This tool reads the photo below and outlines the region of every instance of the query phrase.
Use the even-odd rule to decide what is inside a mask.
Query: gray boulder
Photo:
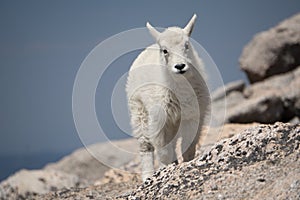
[[[296,116],[300,117],[300,66],[294,70],[283,74],[282,74],[271,77],[261,82],[256,83],[248,87],[244,90],[244,94],[246,98],[251,99],[259,98],[265,96],[269,93],[273,93],[278,99],[279,97],[284,110],[281,116],[278,120],[284,121],[288,121],[292,118]],[[278,109],[282,109],[279,106]],[[271,124],[271,121],[267,122]]]
[[[212,100],[215,101],[223,98],[227,95],[228,95],[232,92],[239,91],[237,92],[242,92],[244,90],[245,86],[245,82],[242,80],[236,80],[238,81],[234,81],[227,84],[223,87],[221,87],[214,91],[211,96]]]
[[[232,107],[227,110],[227,114],[226,121],[230,123],[247,123],[251,122],[268,123],[273,123],[281,120],[284,111],[284,107],[280,97],[273,93],[269,93],[268,95],[263,95],[263,96],[251,99],[247,99]]]
[[[243,89],[243,92],[235,91],[222,98],[214,98],[212,104],[213,116],[223,116],[224,109],[226,111],[225,122],[234,123],[249,123],[253,122],[266,123],[273,123],[277,121],[282,121],[287,122],[295,118],[294,123],[296,122],[296,119],[300,117],[300,66],[292,71],[282,74],[275,75],[266,79],[263,81],[255,83]],[[221,120],[216,117],[215,119]]]
[[[239,60],[241,69],[245,71],[251,83],[261,81],[271,76],[289,71],[295,68],[300,65],[300,14],[298,14],[282,22],[277,26],[261,33],[257,34],[244,49],[241,56]]]

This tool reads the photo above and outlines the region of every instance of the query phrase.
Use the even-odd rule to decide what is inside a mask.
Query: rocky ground
[[[133,175],[125,182],[124,178],[128,174],[120,172],[119,178],[123,179],[124,182],[119,182],[117,177],[113,175],[113,181],[107,183],[103,182],[93,186],[81,189],[67,189],[36,197],[44,199],[300,199],[300,125],[293,125],[281,123],[277,123],[273,125],[257,125],[245,130],[231,138],[222,140],[210,147],[200,156],[190,162],[177,165],[170,165],[165,168],[158,170],[151,179],[149,179],[144,183],[140,183],[138,175]]]
[[[115,169],[110,169],[93,157],[90,154],[87,150],[83,148],[76,151],[70,155],[55,163],[49,164],[41,170],[21,170],[4,181],[0,185],[0,199],[30,199],[35,198],[39,199],[41,194],[60,191],[65,195],[70,195],[65,191],[75,192],[69,188],[76,188],[77,194],[78,196],[84,190],[78,188],[84,188],[88,186],[103,188],[102,194],[99,190],[100,195],[109,195],[108,190],[115,194],[126,189],[132,188],[141,183],[141,179],[139,175],[140,170],[138,157],[124,157],[124,155],[111,151],[107,153],[107,158],[112,159],[114,154],[114,159],[115,161],[119,160],[119,168]],[[218,128],[205,129],[203,136],[199,143],[202,144],[197,153],[198,156],[203,153],[204,149],[208,148],[221,139],[230,137],[246,128],[253,126],[254,124],[226,124],[221,130]],[[112,142],[116,145],[129,151],[133,151],[138,149],[136,139],[128,139]],[[108,147],[106,143],[94,145],[92,147],[106,152]]]
[[[125,165],[120,170],[112,169],[105,172],[103,177],[96,181],[91,185],[83,187],[74,186],[61,188],[58,190],[45,194],[31,193],[30,192],[20,193],[17,188],[10,188],[12,191],[6,191],[6,196],[2,196],[2,199],[120,199],[230,199],[300,199],[300,125],[294,125],[282,123],[276,123],[272,125],[253,124],[243,125],[225,125],[222,135],[218,134],[219,138],[224,138],[212,145],[212,141],[207,137],[205,142],[198,150],[196,159],[190,162],[177,165],[170,165],[165,168],[158,170],[153,177],[143,184],[138,173],[130,173],[133,171],[139,172],[139,163],[137,158]],[[216,139],[216,133],[210,137]]]
[[[223,88],[218,89],[212,96],[212,119],[218,122],[222,121],[226,109],[225,125],[220,127],[205,128],[199,143],[195,159],[189,162],[176,165],[170,165],[162,169],[158,169],[152,178],[142,184],[140,175],[139,158],[133,152],[129,155],[127,151],[137,151],[138,147],[136,140],[132,139],[94,145],[87,148],[96,152],[107,152],[101,163],[96,159],[85,149],[80,149],[56,163],[50,164],[39,170],[21,170],[0,183],[0,200],[13,199],[175,199],[300,199],[300,74],[300,13],[282,22],[277,26],[256,35],[243,50],[240,60],[241,69],[245,71],[249,79],[250,85],[242,81],[236,81],[228,84]],[[126,151],[116,152],[109,148],[111,144]],[[113,164],[116,169],[111,169],[104,164],[108,162]]]
[[[294,126],[278,123],[274,125],[261,125],[246,130],[232,138],[223,140],[217,143],[200,157],[188,163],[184,163],[178,166],[172,165],[155,173],[152,179],[147,181],[129,194],[119,196],[125,199],[152,199],[156,198],[173,199],[262,199],[270,198],[295,199],[300,199],[300,171],[299,167],[300,159],[300,125]]]

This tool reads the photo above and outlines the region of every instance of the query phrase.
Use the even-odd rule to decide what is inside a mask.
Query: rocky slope
[[[170,165],[165,168],[158,170],[153,176],[144,183],[140,183],[138,179],[132,179],[122,182],[100,183],[96,186],[80,189],[69,189],[47,194],[37,198],[50,199],[94,199],[300,199],[300,125],[295,125],[280,123],[276,123],[273,125],[258,125],[245,130],[231,138],[222,140],[218,142],[211,147],[206,149],[205,153],[190,162],[177,165]],[[124,172],[123,177],[128,175]]]
[[[76,191],[82,191],[82,188],[92,185],[101,185],[106,192],[103,194],[108,195],[107,192],[112,188],[117,187],[112,192],[114,193],[133,187],[140,182],[141,179],[139,175],[140,170],[138,157],[127,157],[122,154],[106,150],[110,147],[105,143],[100,143],[88,148],[94,148],[100,151],[107,152],[106,156],[110,161],[115,163],[115,166],[119,166],[119,169],[111,169],[94,158],[85,148],[77,150],[69,156],[67,156],[56,163],[52,163],[39,170],[22,170],[11,176],[0,184],[0,199],[22,199],[39,198],[39,195],[59,191],[66,195],[68,191],[72,192],[74,191],[66,188],[77,188]],[[200,155],[204,149],[212,145],[220,139],[230,137],[244,129],[253,125],[254,124],[228,124],[221,128],[223,129],[216,128],[206,129],[200,141],[199,141],[202,145],[197,154]],[[113,142],[114,145],[132,152],[138,149],[136,139],[128,139]]]

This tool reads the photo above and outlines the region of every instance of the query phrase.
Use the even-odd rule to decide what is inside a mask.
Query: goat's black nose
[[[176,64],[175,67],[176,69],[181,70],[185,67],[185,64]]]

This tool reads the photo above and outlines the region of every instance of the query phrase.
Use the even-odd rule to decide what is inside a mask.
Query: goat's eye
[[[168,50],[164,49],[162,51],[166,56],[168,54]]]

